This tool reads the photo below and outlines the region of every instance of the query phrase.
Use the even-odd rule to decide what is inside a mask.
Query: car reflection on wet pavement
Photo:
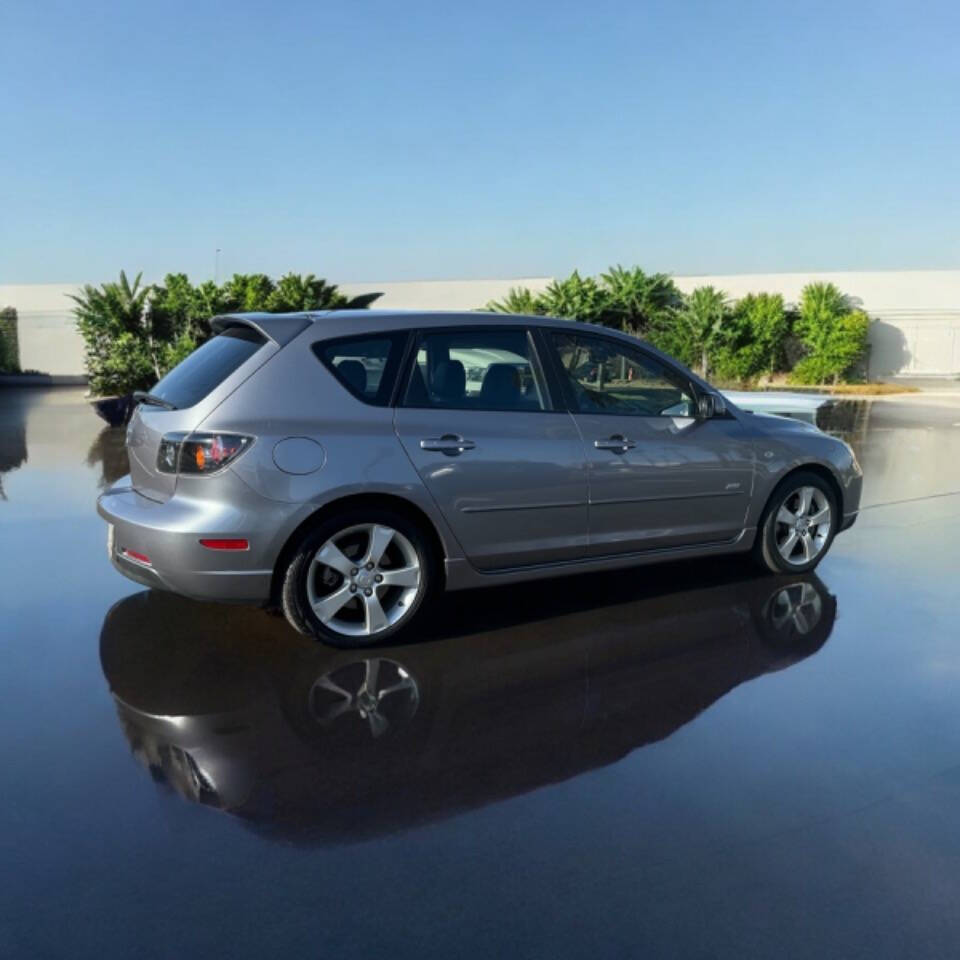
[[[668,581],[655,584],[665,593],[609,608],[599,624],[594,610],[539,620],[535,625],[393,648],[362,656],[303,641],[276,618],[250,619],[248,611],[200,604],[152,591],[125,598],[108,613],[101,636],[101,662],[131,748],[158,781],[169,783],[183,795],[270,828],[302,830],[304,838],[358,839],[419,823],[553,783],[618,760],[636,748],[667,737],[740,683],[792,664],[816,652],[828,638],[835,616],[835,600],[815,576],[781,579],[761,577],[672,593]]]
[[[109,568],[94,502],[97,490],[125,472],[121,432],[104,430],[75,389],[0,392],[0,796],[0,957],[154,957],[307,955],[577,957],[952,957],[960,935],[960,626],[956,584],[960,558],[960,400],[946,396],[836,405],[824,427],[848,437],[865,469],[864,512],[813,576],[765,578],[740,561],[675,564],[447,596],[432,627],[415,641],[358,652],[332,650],[292,633],[281,619],[251,608],[206,604],[136,588]]]

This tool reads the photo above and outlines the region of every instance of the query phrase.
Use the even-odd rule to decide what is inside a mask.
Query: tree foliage
[[[799,383],[835,383],[850,372],[865,354],[870,319],[863,311],[854,309],[848,298],[833,283],[814,283],[804,288],[794,329],[806,352],[793,369],[791,379]]]
[[[0,310],[0,373],[15,373],[20,372],[18,338],[17,331],[18,317],[16,309],[12,307],[6,307]]]
[[[710,357],[724,346],[729,335],[728,322],[731,313],[727,295],[709,285],[695,288],[687,298],[679,315],[681,331],[680,337],[687,343],[689,354],[696,358],[702,377],[707,378],[710,372]]]
[[[645,274],[641,268],[626,269],[618,264],[601,275],[601,282],[608,298],[607,323],[635,336],[654,339],[675,320],[676,314],[683,306],[683,297],[672,278],[663,273]]]
[[[777,294],[760,293],[747,295],[736,303],[728,316],[722,345],[713,354],[714,373],[724,379],[747,381],[764,375],[768,376],[784,367],[784,347],[789,330],[789,324],[782,296]]]
[[[85,361],[91,388],[95,394],[106,395],[142,388],[159,378],[159,358],[151,349],[157,342],[153,334],[153,316],[147,305],[152,288],[141,285],[142,274],[138,274],[131,285],[125,273],[121,270],[119,282],[103,283],[99,289],[87,284],[79,295],[70,295],[76,304],[74,311],[78,329],[85,342]]]
[[[533,294],[528,288],[518,287],[512,287],[501,301],[491,301],[486,305],[486,309],[491,312],[518,315],[544,315],[546,311],[539,296]]]
[[[312,275],[286,274],[275,282],[265,274],[236,274],[220,285],[207,281],[195,287],[184,273],[169,273],[160,284],[142,286],[140,273],[131,284],[122,270],[118,282],[103,283],[99,288],[87,284],[79,295],[72,296],[77,327],[85,342],[86,367],[92,393],[103,396],[149,388],[211,335],[210,320],[220,314],[238,312],[291,312],[333,309],[365,309],[381,295],[375,292],[350,299],[325,280]]]
[[[607,325],[638,336],[647,336],[667,325],[683,302],[682,295],[670,277],[664,274],[647,275],[639,268],[627,269],[617,264],[597,279],[581,276],[577,270],[564,280],[551,282],[543,293],[535,294],[527,288],[511,288],[504,299],[487,303],[486,309],[493,312],[529,315],[547,315]]]
[[[616,265],[597,278],[583,277],[577,270],[563,281],[552,281],[545,291],[535,294],[527,288],[512,288],[504,299],[488,303],[485,309],[502,313],[556,316],[605,325],[642,338],[690,366],[728,381],[752,381],[789,370],[787,344],[798,343],[803,353],[792,369],[790,378],[803,383],[833,382],[850,375],[865,354],[869,317],[852,307],[850,300],[832,284],[809,284],[803,291],[799,309],[788,308],[780,294],[750,293],[732,304],[722,292],[705,285],[684,296],[669,275]]]
[[[552,281],[540,298],[545,314],[563,318],[576,319],[585,322],[601,322],[605,315],[609,302],[607,292],[591,277],[582,278],[578,271],[574,271],[569,277],[561,281]]]

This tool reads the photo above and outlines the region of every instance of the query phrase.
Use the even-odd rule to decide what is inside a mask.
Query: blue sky
[[[818,2],[507,3],[285,2],[88,3],[5,0],[0,13],[0,283],[100,282],[125,269],[155,278],[171,269],[209,278],[220,246],[221,272],[307,270],[337,281],[504,277],[594,272],[616,262],[679,273],[960,267],[960,8],[956,3]]]

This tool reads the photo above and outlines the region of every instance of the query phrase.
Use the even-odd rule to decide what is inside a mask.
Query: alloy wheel
[[[828,496],[815,486],[802,486],[791,491],[783,501],[776,514],[774,535],[777,549],[782,559],[791,565],[799,566],[814,560],[824,549],[830,536],[832,524],[832,511]]]
[[[327,628],[345,636],[371,637],[397,624],[410,613],[423,586],[424,580],[419,557],[410,540],[398,531],[384,524],[369,523],[350,526],[331,536],[313,555],[307,581],[307,599],[315,615]]]

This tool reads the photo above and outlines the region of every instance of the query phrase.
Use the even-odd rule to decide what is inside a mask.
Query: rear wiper
[[[175,405],[160,397],[145,391],[133,391],[132,397],[137,404],[141,402],[162,407],[168,410],[174,410],[178,409]]]

